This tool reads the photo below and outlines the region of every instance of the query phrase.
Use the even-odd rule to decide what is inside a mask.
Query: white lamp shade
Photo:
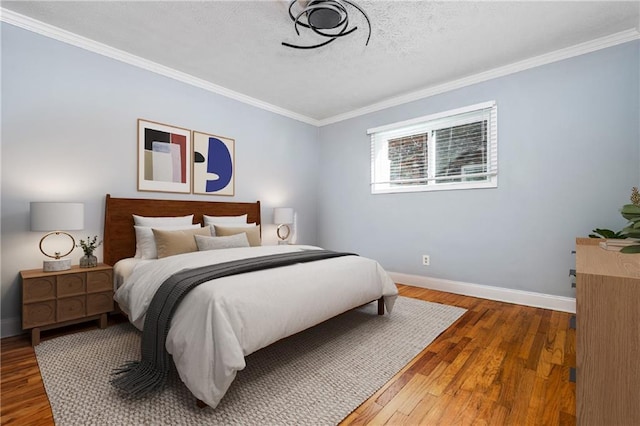
[[[84,229],[84,203],[53,202],[30,202],[31,231],[63,231],[80,230]]]
[[[274,208],[274,224],[293,224],[294,213],[293,208]]]

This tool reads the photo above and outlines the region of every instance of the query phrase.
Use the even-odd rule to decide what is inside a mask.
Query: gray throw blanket
[[[171,358],[165,348],[165,343],[173,315],[180,302],[188,292],[200,284],[217,278],[300,263],[356,254],[319,250],[306,250],[301,252],[285,253],[238,260],[181,271],[168,278],[157,290],[147,310],[141,342],[141,360],[129,362],[114,370],[113,374],[117,376],[110,380],[114,387],[133,397],[142,396],[154,390],[161,388],[165,382],[170,368]]]

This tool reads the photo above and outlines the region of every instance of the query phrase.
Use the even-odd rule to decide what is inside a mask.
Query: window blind
[[[371,137],[371,178],[372,192],[400,192],[410,190],[452,189],[454,185],[460,188],[497,186],[497,110],[495,102],[489,102],[369,130]]]

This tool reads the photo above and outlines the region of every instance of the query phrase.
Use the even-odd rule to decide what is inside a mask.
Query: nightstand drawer
[[[113,291],[113,287],[112,270],[105,270],[103,271],[95,271],[87,272],[87,293],[92,293],[109,291]]]
[[[23,317],[22,319],[23,329],[55,323],[56,321],[56,301],[54,300],[31,303],[23,305]]]
[[[56,296],[55,289],[56,276],[37,278],[24,280],[23,291],[23,303],[26,303],[38,301],[55,299]]]
[[[84,294],[85,292],[85,274],[81,273],[74,274],[60,275],[57,278],[57,295],[59,298],[69,296]]]
[[[95,293],[87,295],[87,315],[92,315],[101,313],[110,312],[113,310],[113,292],[105,292],[103,293]]]
[[[83,317],[86,316],[86,296],[77,296],[73,297],[70,297],[57,300],[57,321],[60,322]]]

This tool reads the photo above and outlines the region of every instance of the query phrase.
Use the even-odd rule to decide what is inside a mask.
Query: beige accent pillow
[[[261,246],[260,228],[259,224],[254,227],[242,227],[222,226],[214,225],[215,229],[215,234],[220,237],[233,235],[241,233],[246,233],[247,238],[249,242],[250,246]]]
[[[154,235],[157,251],[157,257],[162,258],[179,254],[198,251],[198,248],[195,239],[195,235],[211,236],[210,230],[207,226],[203,228],[181,230],[172,230],[152,229]]]
[[[157,259],[157,253],[155,240],[151,226],[134,226],[136,238],[136,252],[133,258],[150,259]],[[158,225],[153,226],[154,229],[170,230],[197,229],[202,227],[198,224],[193,224],[191,225],[172,226]]]
[[[254,223],[210,223],[209,226],[211,230],[211,235],[214,236],[218,236],[215,231],[215,226],[227,227],[240,228],[252,228],[256,226],[256,225],[255,221]]]

